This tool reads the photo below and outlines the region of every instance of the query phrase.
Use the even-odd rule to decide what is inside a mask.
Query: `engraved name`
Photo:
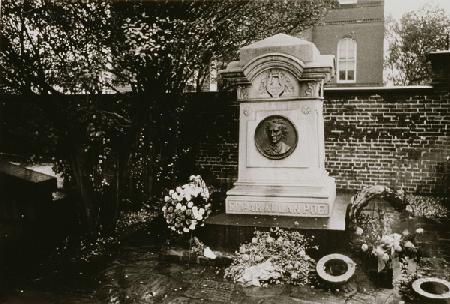
[[[321,203],[285,202],[271,202],[249,201],[227,201],[227,212],[231,213],[274,214],[280,215],[287,214],[285,215],[294,214],[298,215],[319,216],[329,215],[329,208],[328,204]]]

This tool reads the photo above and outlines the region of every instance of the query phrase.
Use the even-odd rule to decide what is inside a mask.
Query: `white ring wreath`
[[[449,282],[445,280],[433,277],[424,277],[426,278],[422,278],[415,280],[412,284],[412,289],[419,295],[425,298],[430,299],[437,299],[435,300],[444,299],[450,299],[450,282]],[[422,284],[424,284],[425,283],[432,283],[444,285],[447,290],[447,291],[441,294],[437,294],[429,292],[428,292],[422,288]]]
[[[319,260],[316,266],[317,274],[325,281],[331,283],[337,284],[346,282],[354,275],[356,267],[356,263],[351,259],[349,257],[342,254],[334,253],[335,254],[330,254],[323,257]],[[326,263],[333,260],[339,260],[347,265],[347,269],[345,273],[339,276],[335,276],[326,272]]]

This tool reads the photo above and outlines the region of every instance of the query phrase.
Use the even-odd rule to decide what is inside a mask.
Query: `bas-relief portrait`
[[[272,115],[261,121],[256,128],[255,133],[255,143],[258,151],[267,158],[272,159],[283,159],[289,156],[296,148],[298,139],[297,136],[297,132],[293,124],[285,117],[277,115]]]

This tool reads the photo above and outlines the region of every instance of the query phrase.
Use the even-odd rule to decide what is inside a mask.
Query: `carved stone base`
[[[290,185],[275,185],[237,182],[233,188],[227,192],[227,194],[225,210],[227,214],[245,214],[287,216],[304,217],[329,217],[332,215],[333,207],[336,195],[336,186],[333,178],[327,177],[320,180],[312,181],[306,183]]]

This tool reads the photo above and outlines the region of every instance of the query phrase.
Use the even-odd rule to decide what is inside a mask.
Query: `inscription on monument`
[[[259,123],[255,130],[255,143],[258,151],[264,156],[270,159],[282,159],[288,157],[295,149],[298,141],[297,134],[295,127],[287,118],[277,115],[273,115],[266,118]]]
[[[268,202],[260,201],[229,201],[227,204],[227,213],[248,214],[270,214],[281,215],[304,216],[324,216],[329,215],[329,207],[327,203],[319,203],[313,202],[309,203],[305,202],[274,202],[266,201]]]

